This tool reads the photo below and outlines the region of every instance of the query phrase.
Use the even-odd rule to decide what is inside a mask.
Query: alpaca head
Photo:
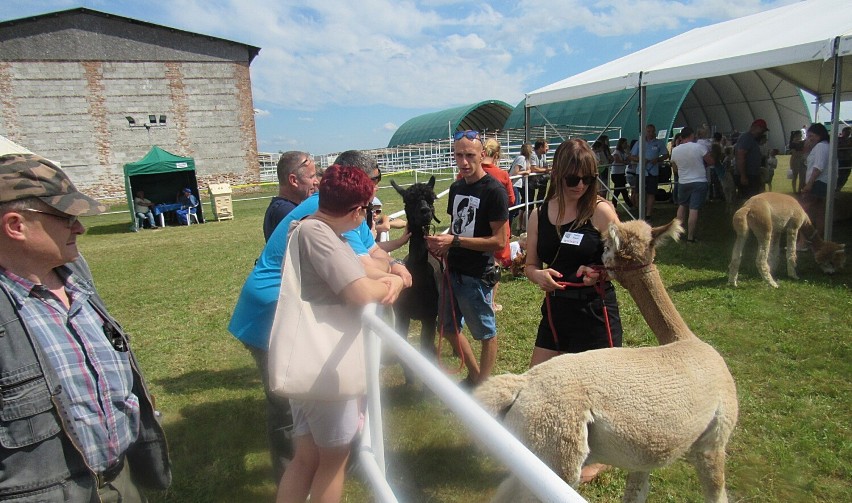
[[[829,241],[821,241],[818,245],[815,242],[812,247],[814,254],[814,259],[825,274],[833,274],[844,267],[846,261],[845,244],[840,244]]]
[[[434,190],[435,178],[433,175],[427,183],[416,183],[406,189],[402,189],[394,180],[391,180],[391,184],[402,197],[404,202],[406,217],[410,230],[423,229],[430,225],[433,219],[440,224],[440,221],[435,217],[434,204],[436,197]]]
[[[678,240],[683,230],[679,220],[675,219],[669,223],[659,227],[651,228],[649,224],[641,220],[637,220],[620,223],[611,223],[604,237],[604,252],[602,257],[604,265],[609,269],[609,275],[618,280],[624,269],[636,268],[653,263],[657,246],[664,243],[667,239]]]

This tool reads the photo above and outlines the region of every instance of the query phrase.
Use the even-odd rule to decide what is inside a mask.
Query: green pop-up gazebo
[[[123,165],[127,200],[133,229],[137,229],[137,221],[134,208],[133,200],[135,193],[139,190],[144,190],[146,198],[156,204],[161,203],[175,203],[182,190],[189,187],[194,195],[199,198],[194,158],[175,155],[154,145],[150,150],[141,160]],[[196,209],[199,220],[203,222],[202,208],[200,204]]]

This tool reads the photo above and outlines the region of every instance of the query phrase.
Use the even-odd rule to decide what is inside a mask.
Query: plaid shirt
[[[76,420],[67,426],[91,469],[98,473],[114,466],[138,436],[140,417],[138,398],[132,393],[133,375],[128,353],[115,350],[104,330],[104,321],[88,300],[93,293],[86,283],[79,282],[65,266],[55,269],[65,283],[65,288],[70,300],[70,309],[44,287],[0,268],[0,282],[11,292],[21,318],[28,331],[47,357],[47,363],[56,371],[70,407],[70,416]]]

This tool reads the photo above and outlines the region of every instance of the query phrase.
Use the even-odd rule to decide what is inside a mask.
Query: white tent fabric
[[[33,154],[30,150],[16,143],[1,135],[0,136],[0,155],[15,154]]]
[[[833,65],[828,59],[834,55],[834,38],[841,37],[839,55],[852,56],[852,8],[847,0],[809,0],[721,23],[692,30],[647,48],[526,94],[528,107],[591,96],[640,86],[665,83],[727,75],[763,69],[768,69],[778,76],[826,101],[830,100],[834,78]],[[852,98],[852,78],[843,83],[844,100]],[[852,58],[843,57],[844,75],[852,75]]]

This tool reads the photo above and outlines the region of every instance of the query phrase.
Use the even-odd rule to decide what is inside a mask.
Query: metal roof
[[[506,102],[495,100],[488,100],[474,104],[470,104],[418,116],[406,121],[395,133],[389,142],[387,147],[393,147],[428,142],[434,140],[450,138],[452,132],[460,130],[494,131],[503,128],[506,121],[512,112],[513,107]]]

